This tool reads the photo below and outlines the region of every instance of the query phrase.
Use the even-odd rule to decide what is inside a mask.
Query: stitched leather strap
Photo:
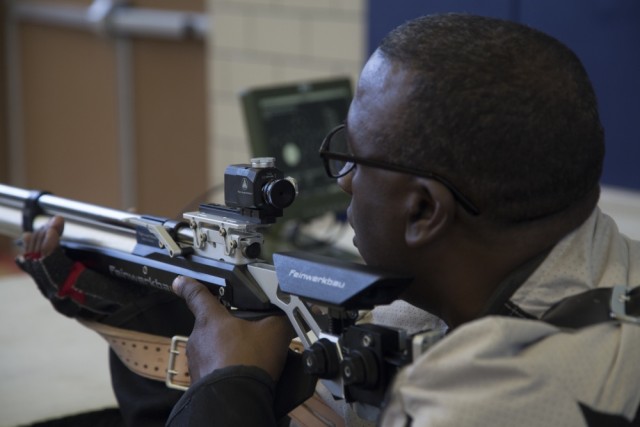
[[[84,325],[100,334],[106,341],[119,358],[130,370],[143,377],[166,382],[171,346],[171,338],[122,329],[96,322],[79,320]],[[172,379],[173,384],[189,387],[190,383],[186,353],[186,342],[178,342],[173,365],[175,373]]]
[[[167,374],[171,352],[171,338],[118,328],[96,322],[77,319],[85,326],[95,331],[103,337],[122,362],[133,372],[146,378],[166,382]],[[325,403],[316,392],[312,397],[289,413],[289,415],[295,426],[304,427],[344,427],[345,423],[341,416]],[[173,366],[176,372],[173,376],[171,381],[175,384],[186,387],[190,386],[190,379],[186,354],[186,342],[178,341]],[[299,340],[293,340],[290,347],[295,351],[301,352],[305,350]]]
[[[541,320],[559,327],[574,329],[578,329],[603,322],[616,321],[630,322],[640,324],[640,286],[629,290],[626,286],[615,286],[611,288],[596,288],[565,298],[553,306],[542,315]],[[623,299],[617,305],[612,299],[615,291],[619,291],[619,298]],[[622,312],[617,312],[616,307]]]

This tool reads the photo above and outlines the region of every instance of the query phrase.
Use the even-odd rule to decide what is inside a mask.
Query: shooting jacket
[[[502,288],[517,289],[502,300],[495,298],[483,317],[459,327],[398,374],[389,395],[390,399],[378,421],[381,426],[469,426],[516,425],[520,427],[535,426],[614,426],[637,425],[640,400],[640,325],[610,321],[574,329],[564,329],[538,319],[553,305],[566,297],[592,289],[623,284],[634,287],[640,284],[640,244],[621,235],[612,219],[596,209],[586,222],[556,245],[546,256],[513,275]],[[277,425],[268,403],[272,398],[273,387],[265,373],[253,368],[233,367],[210,374],[192,387],[175,407],[168,422],[170,426],[256,426]]]

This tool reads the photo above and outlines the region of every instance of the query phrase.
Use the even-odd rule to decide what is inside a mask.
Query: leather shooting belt
[[[110,347],[126,367],[138,375],[146,378],[165,382],[167,387],[180,390],[187,390],[191,381],[189,374],[186,346],[189,337],[177,336],[171,338],[118,328],[100,323],[77,319],[85,326],[100,334],[108,343]],[[316,392],[312,397],[289,413],[293,426],[308,427],[314,426],[345,427],[344,419],[330,407],[323,400]],[[293,340],[290,347],[293,351],[302,352],[304,348],[299,341]]]
[[[177,336],[171,338],[118,328],[92,321],[78,320],[85,326],[95,331],[102,336],[125,366],[133,372],[143,377],[164,382],[170,388],[182,390],[186,390],[190,384],[190,380],[186,350],[187,337]]]

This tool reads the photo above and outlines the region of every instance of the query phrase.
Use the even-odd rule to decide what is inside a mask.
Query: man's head
[[[603,133],[598,116],[595,97],[586,73],[575,55],[555,39],[523,26],[489,18],[455,14],[425,17],[411,21],[391,32],[365,65],[349,112],[346,129],[351,155],[433,173],[444,180],[426,178],[359,164],[338,182],[352,197],[349,213],[359,249],[367,263],[403,271],[410,269],[421,280],[433,288],[453,281],[451,269],[473,270],[472,263],[484,264],[492,280],[567,233],[569,225],[547,227],[554,232],[525,248],[506,248],[504,256],[482,259],[497,241],[472,237],[479,224],[491,224],[490,229],[518,229],[564,215],[566,211],[583,221],[596,203],[604,150]],[[477,215],[462,204],[452,186],[479,210]]]
[[[484,213],[497,221],[519,222],[546,216],[566,208],[598,185],[604,153],[604,138],[598,115],[596,99],[587,75],[575,54],[556,40],[536,30],[510,22],[475,16],[452,14],[419,18],[395,29],[382,42],[378,51],[390,60],[415,71],[410,98],[406,100],[403,117],[380,136],[389,155],[403,164],[435,170],[447,177],[470,196]]]

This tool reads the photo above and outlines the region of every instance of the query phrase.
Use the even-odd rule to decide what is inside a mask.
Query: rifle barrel
[[[37,198],[37,204],[42,214],[35,223],[34,227],[43,223],[41,216],[49,217],[59,215],[76,224],[94,229],[96,228],[128,238],[135,238],[136,230],[136,225],[128,221],[132,218],[142,218],[142,215],[77,201],[45,193]],[[35,192],[31,190],[27,190],[16,187],[0,184],[0,234],[6,235],[10,237],[17,237],[23,232],[22,215],[26,204]],[[178,240],[182,243],[193,243],[193,234],[191,228],[183,227],[178,232]]]

